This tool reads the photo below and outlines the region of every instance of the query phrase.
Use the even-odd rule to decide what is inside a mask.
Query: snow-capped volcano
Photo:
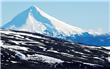
[[[65,39],[69,41],[75,42],[83,44],[91,45],[102,46],[110,46],[110,35],[108,34],[100,35],[96,35],[92,34],[89,32],[87,32],[77,27],[73,26],[70,25],[51,16],[47,14],[43,11],[37,7],[36,6],[32,6],[30,7],[24,11],[19,14],[15,17],[9,22],[1,26],[1,28],[8,29],[18,30],[25,31],[34,32],[46,35],[57,38]]]
[[[27,31],[34,32],[43,33],[55,36],[58,35],[62,33],[64,35],[78,34],[83,32],[83,30],[77,27],[69,25],[51,16],[47,14],[37,7],[36,6],[32,6],[29,8],[23,12],[22,12],[9,22],[7,23],[3,26],[2,27],[6,29],[13,29]]]

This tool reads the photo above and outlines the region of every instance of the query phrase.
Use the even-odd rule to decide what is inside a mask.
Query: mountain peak
[[[16,29],[16,30],[20,29],[21,31],[21,28],[26,27],[25,25],[31,26],[29,27],[31,28],[27,27],[30,28],[25,31],[28,31],[29,29],[32,29],[34,32],[35,31],[42,28],[40,27],[43,26],[44,27],[45,25],[45,30],[43,29],[44,32],[42,32],[50,35],[57,35],[61,34],[65,35],[78,34],[84,32],[83,30],[77,27],[69,25],[64,22],[57,19],[49,15],[43,11],[38,7],[34,5],[32,5],[32,6],[28,8],[28,9],[24,11],[19,14],[9,22],[7,23],[3,26],[1,27],[8,29],[12,28],[10,29]],[[42,26],[40,26],[37,28],[35,27],[36,26],[40,24]],[[33,28],[33,26],[34,27],[34,31]],[[31,14],[31,18],[30,16]],[[28,24],[26,23],[30,23]],[[31,24],[33,24],[31,25],[29,24]],[[30,33],[31,32],[32,32],[31,30]],[[33,25],[34,25],[36,25],[34,26]]]
[[[103,36],[99,35],[101,36],[95,36],[92,34],[89,33],[91,32],[87,32],[77,27],[73,26],[70,25],[60,20],[56,19],[56,18],[49,15],[34,5],[30,7],[16,16],[9,22],[1,26],[1,28],[7,29],[18,30],[23,31],[34,32],[46,35],[53,37],[61,38],[64,39],[81,43],[93,45],[110,45],[109,42],[110,44],[110,39],[107,37],[110,37],[109,35],[107,36],[103,35],[105,36],[101,35]]]
[[[30,11],[35,10],[39,9],[38,8],[37,6],[33,5],[29,7],[29,9]]]
[[[31,5],[30,8],[39,8],[39,7],[35,5]]]

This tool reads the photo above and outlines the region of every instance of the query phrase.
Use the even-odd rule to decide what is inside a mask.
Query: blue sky
[[[73,25],[79,27],[83,29],[87,29],[87,30],[91,29],[99,31],[108,32],[110,32],[109,27],[110,23],[109,25],[109,2],[106,1],[108,0],[88,0],[90,1],[86,0],[68,0],[70,1],[66,0],[59,0],[61,1],[55,0],[38,0],[40,1],[32,0],[34,1],[26,0],[15,0],[17,1],[13,0],[6,0],[2,1],[2,23],[5,23],[12,19],[12,18],[18,14],[32,5],[36,5],[42,9],[44,11],[50,15],[56,17],[56,18],[61,20],[71,25]]]

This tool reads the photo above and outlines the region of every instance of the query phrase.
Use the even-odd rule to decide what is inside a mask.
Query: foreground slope
[[[91,47],[83,45],[72,43],[64,40],[51,37],[45,36],[41,34],[29,32],[24,31],[8,30],[0,30],[1,36],[1,40],[3,44],[1,47],[1,63],[2,69],[37,69],[110,69],[110,49],[107,49],[103,47],[97,47],[93,46]]]

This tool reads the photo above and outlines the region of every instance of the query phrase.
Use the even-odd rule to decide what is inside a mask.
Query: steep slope
[[[110,66],[110,49],[107,49],[103,47],[98,47],[92,46],[92,47],[84,45],[81,45],[73,43],[63,40],[46,36],[38,33],[27,32],[25,31],[7,30],[0,30],[1,36],[1,40],[3,43],[3,45],[1,45],[1,68],[4,69],[24,69],[108,69],[110,68],[109,64]]]

